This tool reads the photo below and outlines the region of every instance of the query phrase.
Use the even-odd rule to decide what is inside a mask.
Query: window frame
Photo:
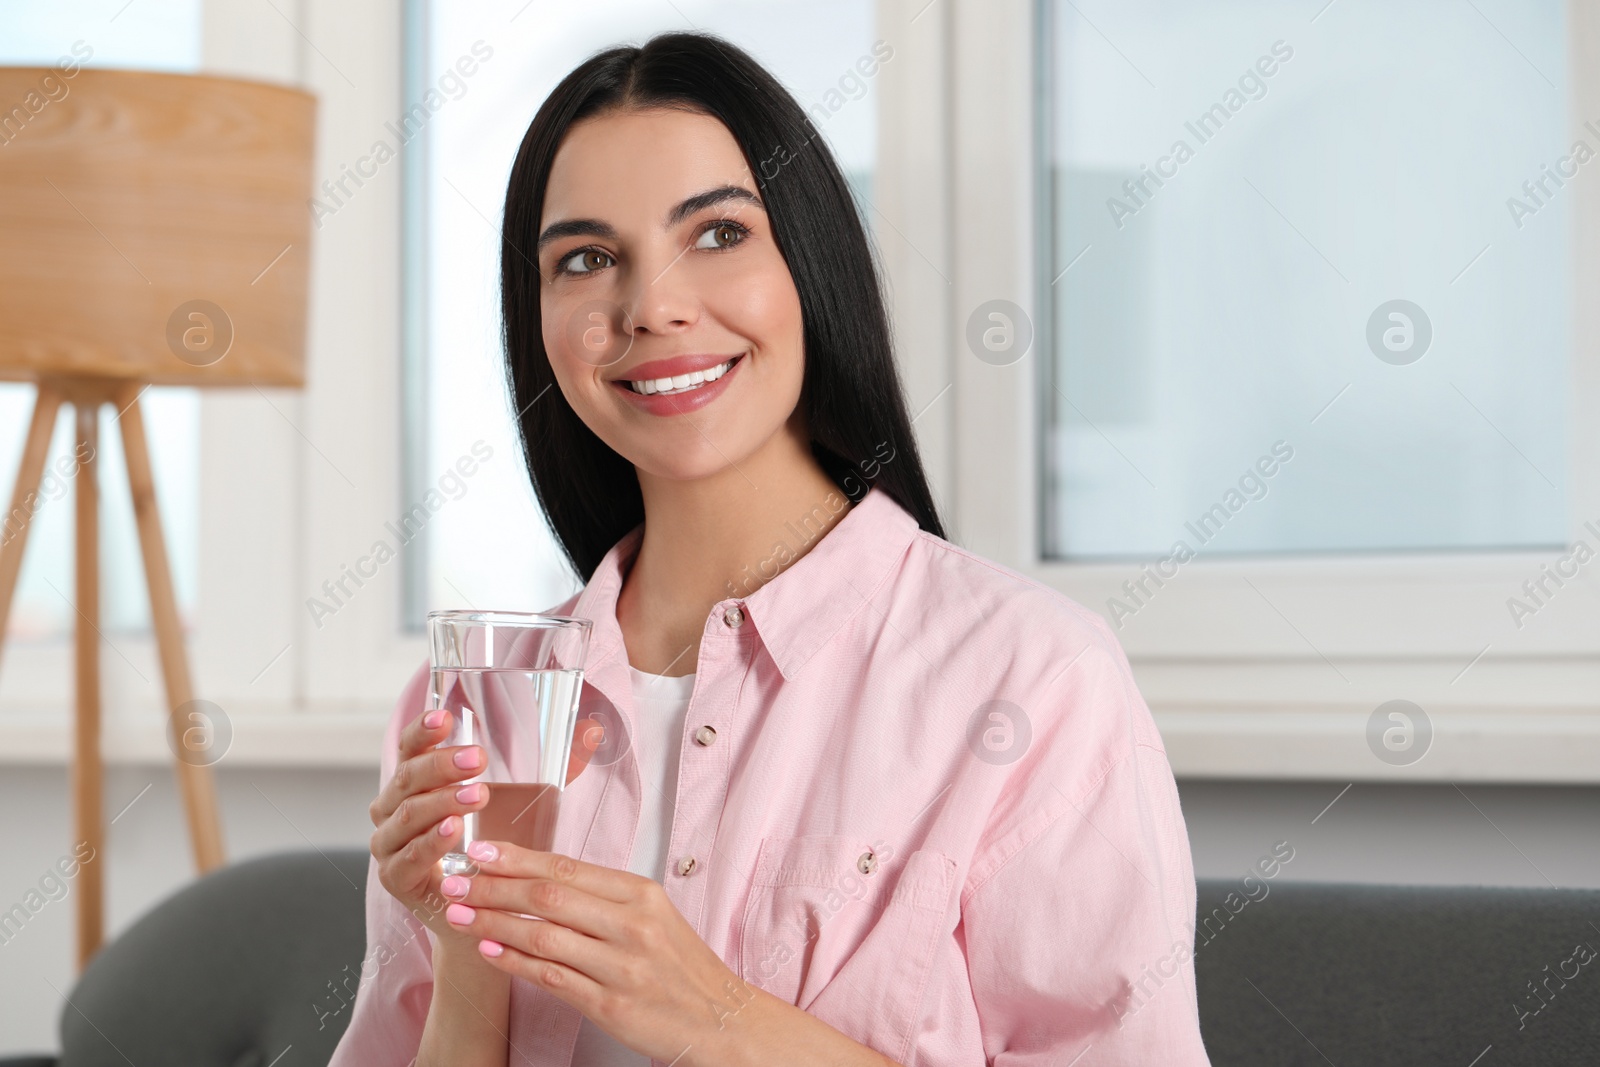
[[[195,695],[219,705],[234,731],[226,765],[377,765],[384,727],[406,680],[427,655],[423,638],[400,630],[401,570],[392,562],[318,627],[305,604],[323,580],[337,580],[400,509],[400,173],[395,167],[313,231],[306,388],[201,390],[199,590],[187,648]],[[318,96],[315,181],[339,175],[339,163],[360,157],[402,108],[401,0],[305,0],[287,15],[268,6],[204,0],[201,72],[260,79],[304,88]],[[9,645],[0,706],[0,737],[7,762],[62,763],[71,759],[72,641],[70,637]],[[165,696],[152,634],[104,634],[101,656],[105,759],[111,763],[169,763]],[[101,478],[126,477],[124,472],[106,469]]]
[[[201,603],[192,647],[200,694],[273,730],[279,717],[308,714],[348,723],[355,749],[328,757],[375,764],[382,729],[406,680],[427,655],[424,637],[399,626],[405,574],[398,558],[383,565],[377,578],[360,585],[319,627],[306,602],[327,582],[337,582],[403,510],[403,310],[402,208],[406,177],[396,160],[313,231],[306,388],[206,394],[203,400]],[[366,152],[405,108],[404,0],[304,0],[290,17],[216,0],[205,0],[205,70],[294,84],[318,96],[317,185]],[[249,516],[247,535],[236,521],[221,535],[205,527],[225,516]]]
[[[1600,782],[1600,628],[1592,617],[1593,585],[1551,600],[1537,629],[1488,628],[1483,622],[1554,554],[1518,551],[1205,558],[1190,561],[1140,616],[1115,629],[1180,775],[1203,777]],[[1053,0],[953,1],[950,5],[951,95],[952,269],[959,310],[1000,296],[1027,308],[1049,308],[1044,209],[1038,176],[1046,20]],[[1011,367],[993,367],[956,350],[949,447],[956,458],[946,489],[953,538],[1106,616],[1106,601],[1139,572],[1139,564],[1045,560],[1042,553],[1042,396],[1049,390],[1047,322],[1033,350]],[[1594,454],[1600,427],[1580,416],[1600,402],[1596,309],[1574,300],[1570,408],[1569,543],[1581,535],[1581,519],[1600,517],[1600,477],[1577,459]],[[1406,768],[1382,764],[1365,746],[1366,719],[1380,703],[1397,698],[1413,700],[1429,713],[1435,733],[1429,754]],[[1600,233],[1600,190],[1574,185],[1573,293],[1595,280]],[[1600,52],[1600,16],[1569,4],[1569,37],[1575,58]],[[1571,65],[1573,114],[1593,114],[1600,103],[1600,77],[1576,59]],[[995,463],[997,454],[1024,458],[1014,463]]]

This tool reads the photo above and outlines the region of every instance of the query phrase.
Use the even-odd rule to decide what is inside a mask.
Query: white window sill
[[[1600,784],[1600,715],[1581,709],[1547,709],[1520,713],[1464,708],[1431,710],[1434,735],[1429,752],[1410,766],[1382,764],[1365,745],[1365,724],[1371,709],[1361,706],[1260,707],[1249,710],[1154,704],[1152,709],[1177,777],[1255,780],[1446,781],[1489,783]],[[234,714],[232,745],[217,766],[340,768],[376,770],[389,708],[366,711],[264,711]],[[0,765],[67,765],[72,747],[71,719],[67,714],[0,714]],[[102,731],[102,751],[107,765],[171,764],[163,721],[150,717],[136,723],[108,721]]]
[[[225,768],[241,766],[264,767],[355,768],[377,771],[383,736],[392,707],[364,710],[299,710],[235,712],[230,717],[233,734],[230,746],[214,766]],[[73,742],[71,713],[11,713],[0,715],[0,765],[64,765],[70,762]],[[172,764],[165,719],[157,715],[140,716],[137,722],[108,715],[101,729],[101,751],[106,765]]]
[[[1511,713],[1484,709],[1429,709],[1434,733],[1430,748],[1416,763],[1393,767],[1381,761],[1367,748],[1365,730],[1371,707],[1321,706],[1227,710],[1154,704],[1152,710],[1176,777],[1239,779],[1577,784],[1600,784],[1600,716],[1592,710],[1574,709]]]

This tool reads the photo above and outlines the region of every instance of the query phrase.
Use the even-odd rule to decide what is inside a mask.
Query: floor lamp
[[[209,760],[187,757],[183,710],[193,695],[138,396],[150,384],[218,387],[303,386],[315,100],[297,89],[229,78],[83,69],[65,62],[56,68],[0,67],[0,106],[18,105],[0,114],[0,379],[35,382],[37,393],[0,545],[0,643],[3,637],[57,413],[66,404],[75,414],[75,725],[72,772],[75,839],[95,849],[77,876],[77,963],[80,971],[103,941],[104,841],[99,653],[98,416],[103,403],[116,406],[163,677],[177,775],[197,868],[202,873],[224,863],[223,843]]]

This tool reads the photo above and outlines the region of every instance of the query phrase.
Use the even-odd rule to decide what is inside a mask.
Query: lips
[[[665,416],[684,414],[697,410],[721,395],[744,362],[744,352],[733,356],[717,355],[681,356],[647,362],[629,370],[626,377],[613,379],[612,383],[627,400],[647,413]]]
[[[736,357],[732,357],[707,369],[690,371],[678,374],[647,377],[638,376],[623,380],[630,385],[634,392],[646,395],[679,393],[691,390],[719,378],[730,369]]]
[[[647,361],[629,369],[616,380],[637,381],[656,380],[681,376],[697,372],[703,372],[734,359],[743,352],[715,354],[710,353],[687,354]]]

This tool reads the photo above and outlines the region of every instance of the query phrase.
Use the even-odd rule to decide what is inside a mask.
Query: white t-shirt
[[[633,745],[643,783],[641,819],[628,870],[660,882],[665,875],[676,794],[679,750],[695,675],[670,677],[638,671],[629,665],[637,724]],[[573,1067],[649,1067],[649,1059],[636,1053],[584,1018],[581,1023],[572,1061]]]

